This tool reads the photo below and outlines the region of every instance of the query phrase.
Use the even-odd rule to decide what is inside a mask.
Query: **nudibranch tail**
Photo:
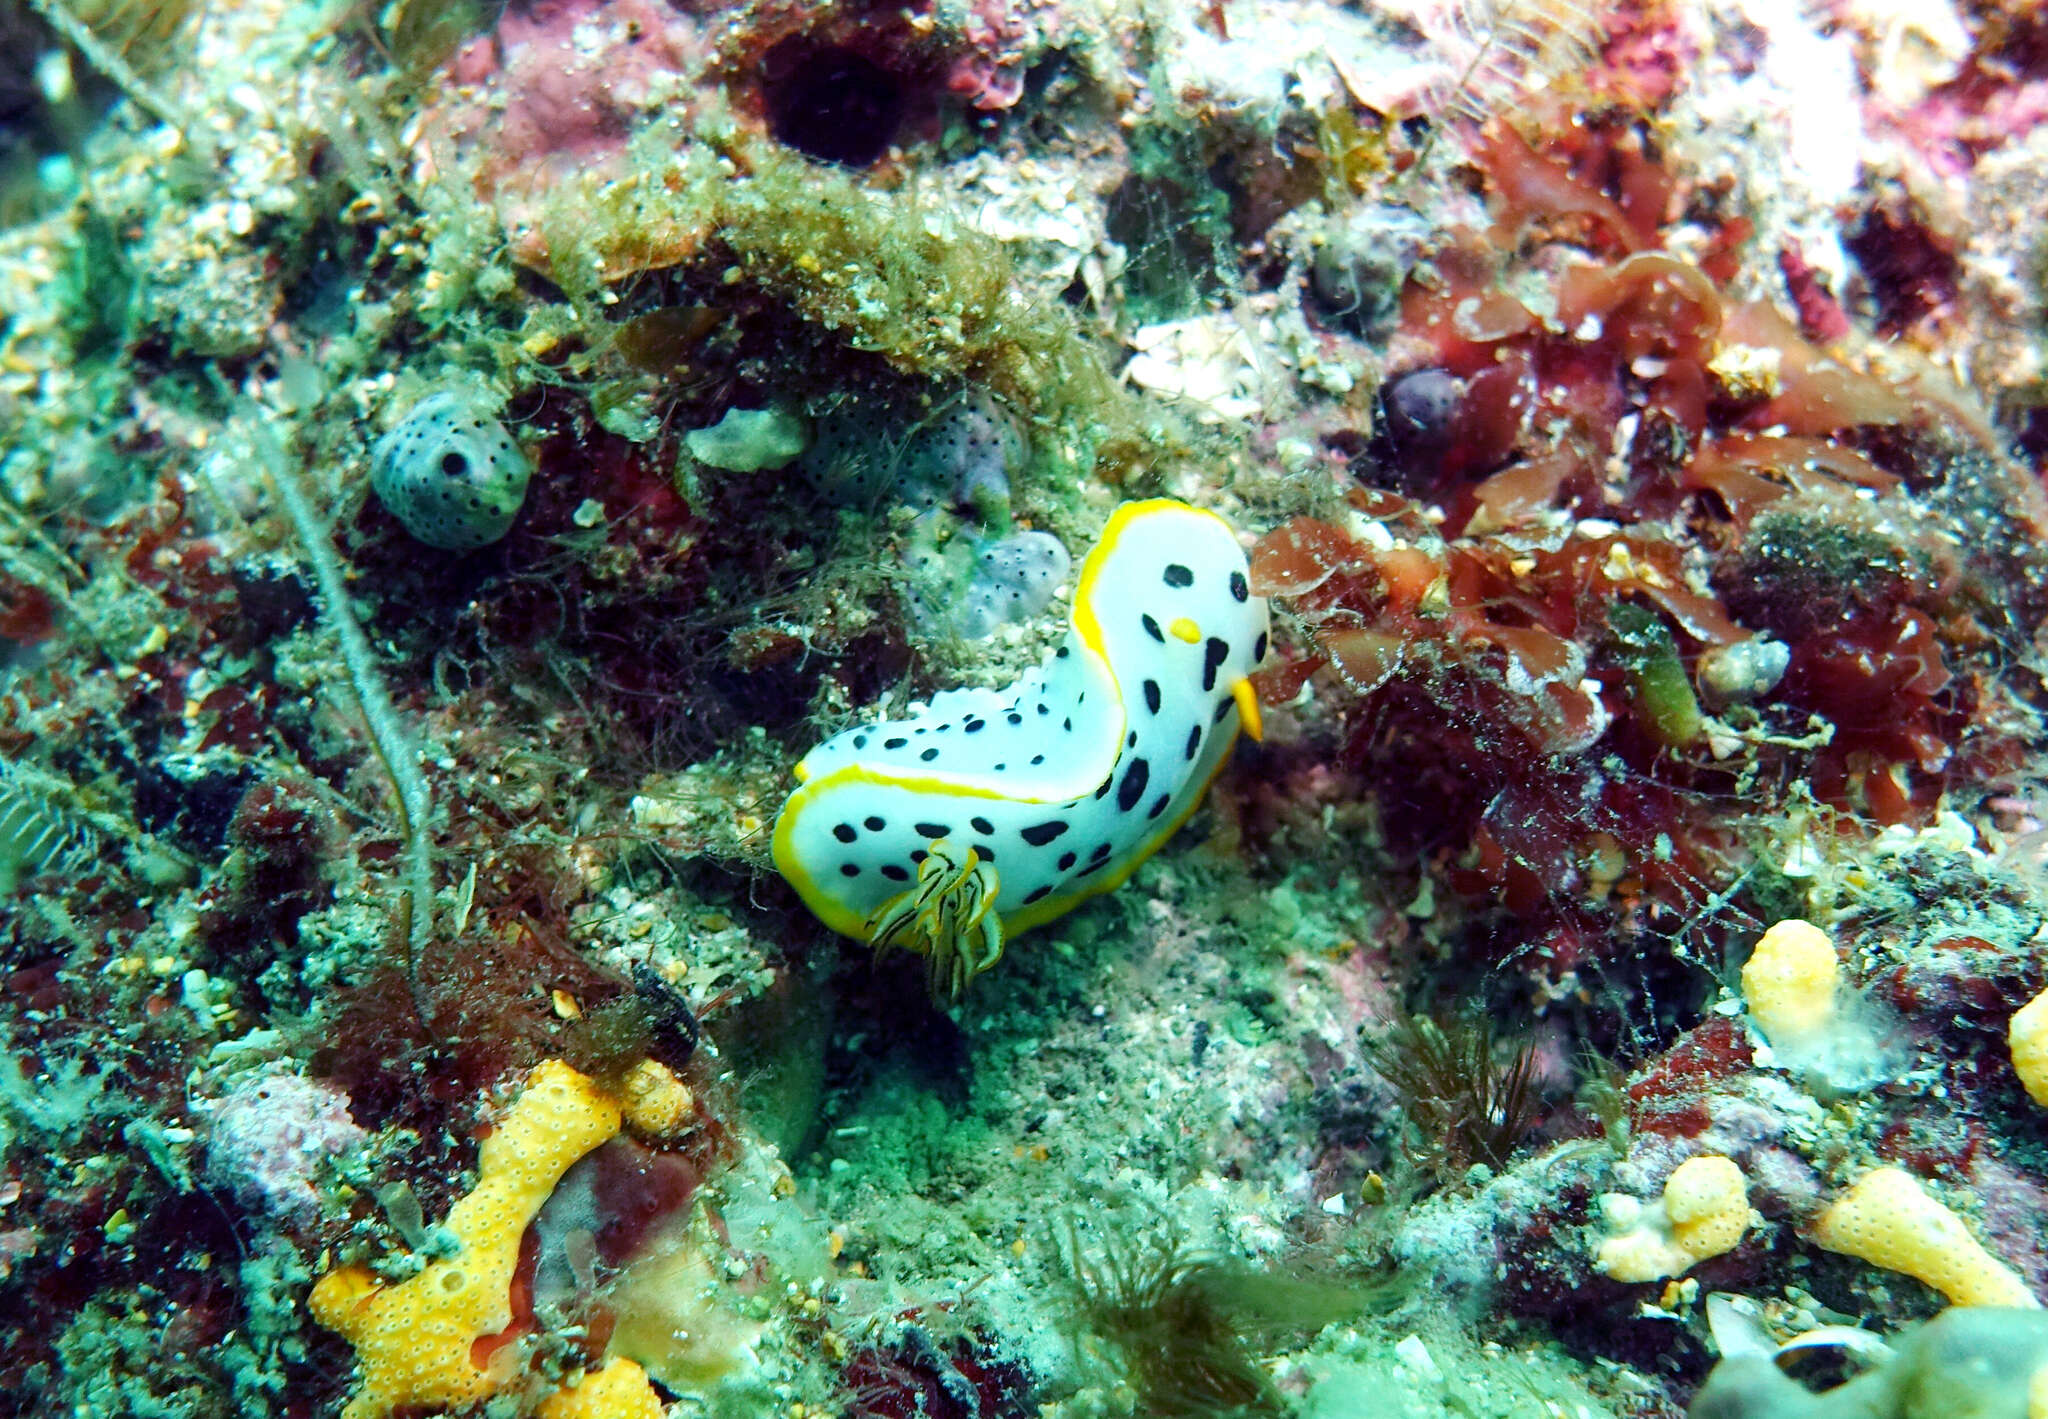
[[[814,748],[795,769],[799,784],[776,821],[772,851],[778,868],[823,922],[843,935],[926,954],[936,994],[954,996],[1001,955],[1003,941],[1122,883],[1196,808],[1241,728],[1258,738],[1262,725],[1249,677],[1268,650],[1267,605],[1250,594],[1247,561],[1232,529],[1218,516],[1174,500],[1158,499],[1119,506],[1079,571],[1069,634],[1053,655],[1006,690],[962,689],[939,694],[910,717],[847,729]]]

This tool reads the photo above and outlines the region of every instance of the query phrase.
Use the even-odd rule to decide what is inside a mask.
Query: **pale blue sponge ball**
[[[813,486],[836,502],[854,505],[894,504],[925,510],[951,505],[1007,514],[1010,496],[1009,474],[1023,463],[1027,449],[1017,421],[988,393],[973,390],[957,395],[923,418],[911,421],[891,405],[871,399],[849,399],[819,416],[813,445],[798,466]]]
[[[992,634],[1005,623],[1027,620],[1045,608],[1071,568],[1071,557],[1060,540],[1042,531],[1022,531],[984,543],[977,549],[976,566],[952,618],[957,633],[967,639],[978,639]]]
[[[1071,570],[1070,554],[1056,537],[1041,531],[1023,531],[973,542],[959,537],[942,550],[925,545],[910,555],[912,613],[923,628],[975,641],[991,635],[1006,624],[1028,620],[1044,609]]]
[[[472,395],[446,391],[423,400],[378,443],[373,455],[372,490],[413,537],[429,546],[454,551],[469,551],[499,540],[509,531],[523,503],[532,466],[502,423]]]

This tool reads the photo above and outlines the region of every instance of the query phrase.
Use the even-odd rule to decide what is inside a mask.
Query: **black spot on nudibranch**
[[[1119,810],[1127,813],[1133,810],[1144,793],[1149,781],[1149,766],[1147,760],[1141,757],[1133,760],[1125,774],[1117,796]]]
[[[1163,573],[1163,580],[1166,585],[1178,589],[1184,589],[1192,585],[1194,578],[1191,569],[1181,564],[1171,563],[1166,566]]]
[[[1147,812],[1148,820],[1155,819],[1161,815],[1169,804],[1171,795],[1162,793],[1155,801]]]
[[[1206,640],[1204,648],[1204,666],[1202,686],[1203,691],[1214,690],[1218,671],[1229,654],[1229,644],[1219,638],[1211,637]]]
[[[939,751],[936,747],[923,750],[919,757],[921,761],[929,763],[936,760],[939,756]]]
[[[1160,711],[1162,700],[1161,691],[1157,682],[1147,678],[1142,685],[1143,696],[1149,712],[1156,715]]]
[[[1024,904],[1030,904],[1042,899],[1050,893],[1052,889],[1050,885],[1045,885],[1034,889],[1023,898]]]
[[[1253,651],[1253,662],[1255,666],[1265,659],[1269,643],[1268,634],[1262,631],[1255,640]]]
[[[1226,695],[1219,702],[1213,717],[1213,722],[1219,723],[1226,718],[1235,705],[1234,699]]]
[[[920,836],[928,840],[935,840],[949,837],[953,831],[950,826],[927,822],[920,822],[913,825],[914,831]]]
[[[1091,855],[1090,862],[1097,864],[1107,859],[1112,849],[1112,845],[1108,842],[1103,842],[1097,846]]]
[[[860,873],[860,869],[857,865],[850,863],[841,864],[841,872],[843,876],[850,878],[857,877]]]
[[[1163,644],[1164,637],[1156,621],[1149,614],[1141,615],[1141,622],[1145,631],[1152,639]]]
[[[833,829],[833,835],[842,843],[850,844],[856,840],[857,830],[849,823],[839,823]]]
[[[968,734],[978,733],[986,727],[986,721],[978,719],[966,721],[963,727],[964,732]]]
[[[1021,726],[1024,722],[1021,714],[1013,712],[1005,716],[1007,722],[1011,727]]]
[[[1069,851],[1062,854],[1057,863],[1057,870],[1064,872],[1072,868],[1077,860],[1076,853]]]
[[[1196,757],[1201,742],[1202,734],[1202,726],[1196,725],[1191,728],[1186,746],[1185,755],[1190,762]]]
[[[1232,596],[1237,602],[1244,603],[1249,599],[1249,589],[1247,580],[1244,573],[1233,571],[1229,579],[1229,588]]]
[[[864,820],[864,825],[870,832],[881,832],[887,825],[883,818],[871,815]]]
[[[868,736],[864,735],[856,735],[852,742],[856,750],[864,749],[867,745],[868,741]]]
[[[883,865],[879,870],[884,877],[894,882],[908,882],[909,874],[905,868],[893,863]]]
[[[1069,825],[1066,821],[1055,819],[1029,826],[1020,830],[1020,837],[1028,844],[1034,847],[1042,847],[1068,831]]]
[[[884,741],[882,748],[890,750],[900,749],[907,746],[909,739],[902,737],[893,737]]]
[[[993,824],[986,817],[977,816],[970,818],[970,825],[977,832],[984,835],[991,835],[994,831]]]
[[[1029,763],[1033,766],[1038,766],[1043,764],[1045,756],[1041,754],[1033,756]]]

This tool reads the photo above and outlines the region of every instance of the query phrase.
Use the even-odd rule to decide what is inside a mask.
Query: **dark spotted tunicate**
[[[378,498],[416,540],[443,550],[468,551],[498,541],[509,531],[525,499],[532,466],[503,424],[472,394],[445,391],[423,400],[378,443],[373,455],[372,488]]]

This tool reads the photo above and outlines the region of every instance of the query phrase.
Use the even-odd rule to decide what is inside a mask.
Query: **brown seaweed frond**
[[[409,80],[420,81],[448,60],[465,41],[489,28],[501,6],[481,0],[403,0],[384,11],[382,24],[376,27],[395,68]]]
[[[1283,1336],[1307,1334],[1355,1313],[1372,1297],[1370,1287],[1283,1265],[1261,1266],[1190,1249],[1175,1229],[1164,1226],[1139,1235],[1100,1234],[1093,1249],[1084,1243],[1073,1217],[1054,1224],[1053,1242],[1072,1288],[1075,1315],[1086,1338],[1107,1342],[1147,1415],[1157,1419],[1238,1419],[1281,1413],[1285,1402],[1258,1356]]]
[[[1437,1020],[1421,1016],[1404,1016],[1394,1021],[1388,1034],[1370,1047],[1371,1063],[1396,1092],[1412,1136],[1410,1156],[1446,1180],[1456,1178],[1477,1163],[1497,1169],[1505,1164],[1535,1123],[1543,1103],[1535,1080],[1535,1050],[1528,1042],[1504,1051],[1489,1020],[1483,1017]]]

